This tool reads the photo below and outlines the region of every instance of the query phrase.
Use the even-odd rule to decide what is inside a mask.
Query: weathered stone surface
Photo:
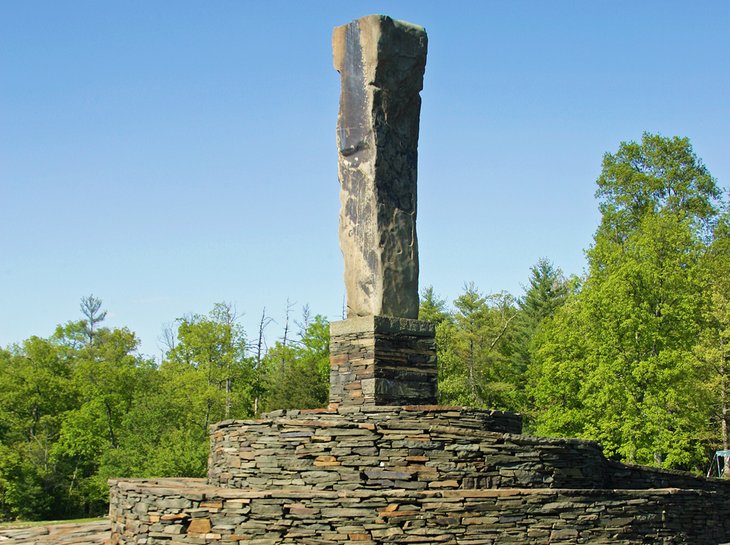
[[[427,37],[423,28],[381,15],[372,15],[336,28],[333,35],[334,66],[341,75],[341,96],[337,127],[338,169],[341,188],[340,243],[344,258],[348,317],[375,315],[418,318],[418,252],[416,232],[416,188],[420,98],[426,59]]]
[[[553,475],[565,467],[582,466],[590,476],[568,482],[592,487],[603,474],[597,465],[601,452],[594,443],[579,442],[561,450],[563,456],[558,460],[541,462],[541,440],[504,435],[507,432],[520,433],[521,417],[517,414],[466,408],[429,406],[388,407],[362,406],[357,408],[343,407],[337,411],[309,414],[303,411],[292,411],[256,421],[229,421],[215,425],[212,430],[208,473],[210,485],[232,488],[263,488],[269,490],[291,487],[333,490],[340,488],[380,488],[383,480],[399,481],[399,486],[426,489],[431,481],[443,481],[455,488],[510,486],[544,486],[561,485],[568,481],[556,481]],[[258,463],[247,465],[236,462],[242,457],[246,460],[264,458],[271,472],[264,474]],[[534,459],[526,460],[523,453],[534,453]],[[557,448],[562,443],[553,439],[552,447]],[[296,433],[305,428],[313,433]]]
[[[183,545],[237,543],[279,545],[346,545],[354,541],[362,543],[448,543],[458,545],[528,544],[537,545],[588,543],[603,544],[642,545],[646,543],[708,545],[724,544],[730,534],[730,505],[726,488],[722,491],[663,489],[633,490],[587,489],[415,490],[388,488],[331,492],[314,490],[299,494],[285,490],[273,490],[264,494],[256,491],[213,488],[200,481],[140,480],[111,483],[112,544]],[[128,505],[141,500],[154,507],[173,488],[192,501],[192,507],[181,512],[160,507],[161,520],[154,530],[144,524]],[[220,510],[203,507],[202,497],[221,502]],[[240,508],[244,501],[252,507],[242,515]],[[232,521],[223,525],[215,520]],[[168,516],[180,514],[182,519]]]
[[[384,334],[404,334],[422,337],[433,337],[435,333],[435,327],[433,323],[420,320],[401,318],[387,316],[369,315],[371,316],[358,317],[340,321],[335,321],[330,323],[330,329],[333,336],[339,337],[345,335],[356,335],[375,331]]]
[[[345,405],[426,405],[435,403],[437,398],[437,366],[434,324],[412,319],[381,316],[365,316],[331,323],[330,354],[330,404],[334,406]]]
[[[415,175],[419,98],[426,48],[424,29],[373,15],[334,30],[334,56],[343,84],[338,136],[343,205],[340,232],[345,259],[350,319],[331,325],[332,403],[328,409],[275,411],[256,420],[227,420],[212,427],[208,479],[110,480],[111,545],[348,545],[353,542],[371,545],[386,543],[472,545],[519,544],[672,544],[717,545],[730,539],[730,482],[699,478],[683,473],[623,465],[606,460],[597,442],[521,436],[521,415],[478,409],[436,406],[436,363],[433,325],[416,321],[418,264],[415,231]],[[67,545],[90,545],[96,541],[55,541]]]
[[[95,522],[57,524],[42,526],[36,526],[24,528],[0,528],[0,543],[6,543],[16,545],[101,545],[109,542],[110,534],[110,522],[107,520]],[[134,527],[133,523],[130,527]]]

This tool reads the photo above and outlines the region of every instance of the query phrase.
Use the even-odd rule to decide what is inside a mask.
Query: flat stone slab
[[[435,333],[435,326],[433,323],[421,320],[372,315],[368,316],[357,317],[330,323],[330,329],[331,335],[336,336],[359,334],[369,332],[388,334],[434,337]]]
[[[646,543],[716,545],[726,542],[730,528],[730,506],[723,496],[709,491],[672,488],[635,490],[571,489],[414,490],[394,488],[375,490],[306,491],[294,490],[236,490],[211,487],[202,480],[158,480],[111,481],[113,543],[121,545],[205,544],[238,542],[265,545],[325,544],[332,545],[393,543],[450,543],[456,545],[614,543],[625,545],[641,545]],[[149,509],[144,512],[128,507],[140,501]]]
[[[0,544],[17,545],[29,544],[40,545],[105,545],[110,543],[110,530],[111,526],[108,520],[82,523],[58,524],[12,529],[0,529]]]
[[[370,490],[366,489],[333,491],[320,490],[280,489],[255,490],[224,488],[212,486],[203,478],[161,478],[159,479],[113,479],[109,481],[110,486],[129,491],[140,491],[165,496],[177,496],[202,502],[214,500],[295,499],[301,498],[322,499],[357,499],[361,501],[373,498],[397,499],[408,498],[423,500],[439,498],[467,499],[513,497],[545,497],[550,496],[583,497],[613,495],[617,498],[621,496],[630,496],[636,498],[687,494],[712,496],[713,492],[694,489],[666,488],[640,489],[552,488],[511,488],[455,490],[432,490],[414,491],[403,489]],[[221,510],[223,505],[216,505],[215,509]]]

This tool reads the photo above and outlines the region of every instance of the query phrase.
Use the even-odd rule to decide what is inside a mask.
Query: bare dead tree
[[[225,399],[224,414],[226,419],[230,418],[232,403],[232,389],[233,383],[232,374],[233,354],[234,330],[238,316],[235,306],[231,303],[227,302],[222,302],[215,305],[213,313],[213,317],[224,327],[230,337],[228,340],[230,353],[224,357],[225,373],[224,390],[225,388]]]
[[[293,308],[295,307],[296,303],[292,303],[289,298],[287,298],[284,329],[282,343],[283,346],[287,346],[289,329],[290,323],[290,315]]]
[[[295,323],[299,329],[300,338],[303,338],[307,330],[312,323],[311,310],[308,304],[305,304],[302,309],[302,317],[301,321],[295,321]]]
[[[287,299],[284,329],[282,341],[282,346],[286,349],[288,341],[288,336],[290,324],[290,316],[291,312],[295,305],[295,303],[292,303],[288,297]],[[287,362],[287,354],[285,349],[281,351],[280,367],[283,377],[286,370]]]
[[[257,345],[256,352],[256,368],[258,369],[261,363],[265,346],[265,338],[264,334],[266,327],[272,322],[272,318],[268,317],[266,313],[266,309],[264,306],[259,324]]]
[[[177,342],[177,335],[173,326],[170,322],[164,325],[162,331],[158,339],[159,342],[162,346],[163,357],[166,352],[170,352],[176,348]]]
[[[259,399],[261,375],[260,370],[266,341],[264,335],[266,327],[271,323],[272,319],[266,315],[266,309],[264,306],[258,328],[258,336],[256,350],[254,374],[255,385],[254,390],[254,414],[258,414],[259,410],[260,399]]]

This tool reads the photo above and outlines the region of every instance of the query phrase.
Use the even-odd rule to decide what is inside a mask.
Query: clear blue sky
[[[425,26],[430,39],[422,111],[419,174],[419,226],[422,283],[452,301],[471,280],[485,292],[505,290],[519,296],[531,265],[544,255],[569,274],[581,274],[598,218],[594,191],[603,153],[648,131],[688,137],[722,187],[730,180],[730,69],[730,2],[644,1],[357,2],[19,1],[0,2],[0,347],[34,335],[50,336],[56,324],[79,318],[79,298],[90,293],[103,299],[109,326],[126,326],[140,335],[143,353],[158,355],[161,328],[184,314],[208,312],[217,301],[234,303],[251,338],[263,307],[281,325],[288,299],[335,320],[340,316],[343,296],[342,261],[337,239],[338,199],[334,134],[340,82],[331,62],[331,28],[367,14],[382,13]],[[269,330],[269,343],[280,333],[275,324]]]

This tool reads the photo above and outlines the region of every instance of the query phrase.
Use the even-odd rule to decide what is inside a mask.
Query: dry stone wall
[[[277,411],[260,420],[224,421],[212,426],[209,466],[209,484],[228,488],[350,490],[392,487],[416,490],[439,489],[538,488],[593,488],[616,489],[677,488],[730,492],[730,485],[693,476],[683,472],[624,465],[606,460],[598,443],[583,440],[539,438],[521,435],[521,418],[517,414],[460,407],[405,406],[401,407],[342,407],[337,410]]]
[[[384,488],[379,490],[339,491],[236,490],[210,487],[203,480],[111,482],[112,545],[162,545],[244,543],[250,545],[335,545],[353,542],[364,545],[384,543],[484,545],[501,544],[573,544],[577,543],[627,545],[652,543],[705,545],[718,544],[730,534],[730,504],[716,492],[671,489],[627,490],[504,489],[498,490],[411,490]]]
[[[434,404],[437,398],[437,365],[434,324],[423,321],[383,316],[367,316],[331,323],[330,356],[330,405],[385,405]]]
[[[353,541],[368,544],[402,543],[483,545],[521,543],[540,545],[568,543],[615,544],[719,544],[730,540],[730,483],[692,477],[687,474],[622,465],[606,460],[596,442],[537,438],[520,435],[520,415],[456,407],[414,406],[349,406],[335,410],[277,411],[257,420],[221,422],[213,427],[208,479],[111,481],[112,544],[121,545],[245,544],[250,545],[337,545]]]
[[[393,487],[410,489],[524,487],[552,486],[578,488],[602,486],[604,477],[604,460],[596,443],[574,440],[545,440],[518,435],[522,420],[516,414],[457,407],[414,407],[341,408],[337,411],[278,411],[261,420],[225,421],[215,425],[212,432],[209,465],[209,481],[212,485],[236,488],[309,488],[328,490]]]

